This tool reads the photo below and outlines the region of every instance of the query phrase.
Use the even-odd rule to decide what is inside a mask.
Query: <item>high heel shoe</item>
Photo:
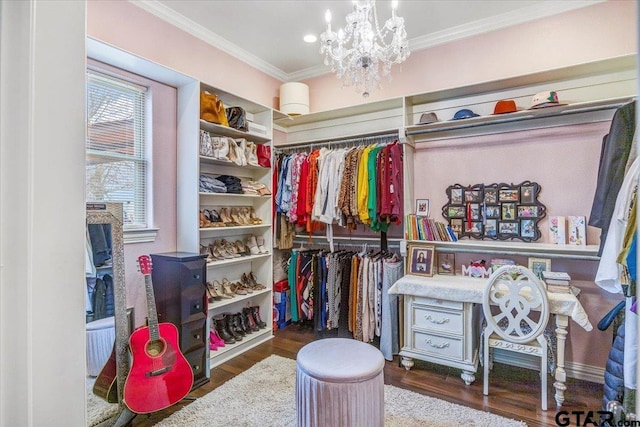
[[[250,272],[248,276],[247,277],[249,281],[252,285],[254,289],[259,289],[257,290],[266,289],[266,288],[267,287],[257,282],[257,278],[253,272]]]
[[[212,318],[212,324],[210,330],[210,341],[214,342],[215,343],[217,347],[225,347],[225,343],[223,339],[220,336],[215,324],[216,321]]]
[[[207,255],[206,261],[207,263],[215,261],[215,259],[210,251],[209,246],[207,245],[200,245],[200,254],[203,255]]]
[[[204,212],[205,211],[200,211],[199,222],[200,228],[204,228],[211,227],[212,225],[211,221],[209,220]]]
[[[246,244],[249,250],[252,255],[257,255],[261,252],[260,251],[256,242],[256,237],[252,235],[246,238]]]
[[[217,210],[213,209],[209,210],[204,210],[205,214],[211,223],[212,228],[213,227],[223,227],[224,225]]]
[[[222,208],[220,211],[220,217],[225,226],[238,226],[239,224],[232,219],[229,215],[227,208]]]
[[[233,298],[233,296],[226,293],[225,292],[222,285],[217,280],[213,280],[213,282],[212,283],[215,291],[221,298],[225,299],[229,299]]]
[[[215,290],[213,286],[210,282],[206,283],[207,292],[209,296],[208,301],[212,303],[213,302],[221,300],[222,298]]]
[[[260,253],[264,254],[268,253],[264,245],[265,244],[265,240],[263,237],[259,236],[257,237],[256,238],[256,243],[258,247]]]
[[[249,215],[250,221],[252,224],[257,225],[262,224],[262,219],[256,216],[255,211],[253,207],[249,207]]]
[[[238,253],[242,256],[244,256],[248,255],[249,250],[248,249],[241,240],[236,240],[234,244]]]
[[[233,258],[237,258],[241,257],[241,255],[237,253],[237,251],[236,246],[229,242],[224,239],[220,240],[220,245],[223,247],[227,254],[228,254]]]
[[[231,288],[231,283],[225,278],[223,278],[222,287],[224,293],[232,298],[235,297],[235,293]]]

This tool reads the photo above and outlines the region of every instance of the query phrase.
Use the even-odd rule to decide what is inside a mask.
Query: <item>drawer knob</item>
[[[197,334],[193,336],[195,337],[194,338],[199,340],[201,336],[199,335],[201,334]]]
[[[193,370],[197,371],[198,369],[199,371],[200,367],[199,365],[193,365],[192,368],[193,366]]]
[[[449,322],[451,320],[448,318],[436,319],[431,316],[432,315],[427,315],[424,318],[432,323],[441,325]]]
[[[195,304],[194,307],[195,309],[199,310],[201,309],[201,305],[199,304]]]
[[[430,346],[434,348],[441,349],[443,349],[449,347],[449,343],[447,342],[446,342],[439,344],[433,343],[430,339],[426,339],[425,342]]]
[[[194,274],[194,279],[200,279],[200,275],[198,274]]]

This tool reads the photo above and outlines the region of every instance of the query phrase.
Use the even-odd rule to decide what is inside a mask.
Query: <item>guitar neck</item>
[[[155,302],[155,300],[152,282],[150,274],[144,274],[145,281],[146,293],[148,316],[148,324],[150,336],[150,340],[154,341],[159,339],[158,320]]]

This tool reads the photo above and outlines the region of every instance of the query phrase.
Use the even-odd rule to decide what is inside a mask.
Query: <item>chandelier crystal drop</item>
[[[353,0],[353,11],[346,16],[346,25],[344,29],[340,29],[337,33],[332,30],[331,23],[331,14],[328,9],[325,15],[327,30],[321,34],[321,46],[320,53],[325,55],[325,65],[329,65],[338,78],[343,79],[343,86],[354,86],[366,99],[373,87],[379,87],[381,74],[391,79],[390,70],[392,65],[401,63],[410,55],[404,23],[404,19],[396,15],[397,0],[392,1],[392,15],[380,29],[374,0]]]

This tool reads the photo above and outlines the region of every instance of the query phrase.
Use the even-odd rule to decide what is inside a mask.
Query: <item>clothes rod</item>
[[[374,246],[378,245],[371,245],[368,243],[361,243],[347,242],[341,241],[339,242],[334,242],[334,246],[339,249],[343,247],[352,247],[361,248],[365,245]],[[308,242],[303,242],[294,240],[294,243],[298,243],[303,244],[307,243],[310,247],[317,246],[329,246],[329,242],[319,241],[315,241],[310,243]],[[399,249],[400,246],[398,242],[393,244],[388,244],[387,246],[388,248]],[[291,249],[301,249],[295,247]],[[375,242],[378,244],[379,246],[379,242]]]
[[[385,139],[394,140],[399,138],[399,132],[395,132],[392,133],[364,135],[364,136],[345,139],[327,140],[322,140],[311,142],[297,143],[278,146],[274,146],[274,150],[278,152],[291,151],[296,151],[302,148],[330,147],[348,144],[373,143],[375,139]]]

